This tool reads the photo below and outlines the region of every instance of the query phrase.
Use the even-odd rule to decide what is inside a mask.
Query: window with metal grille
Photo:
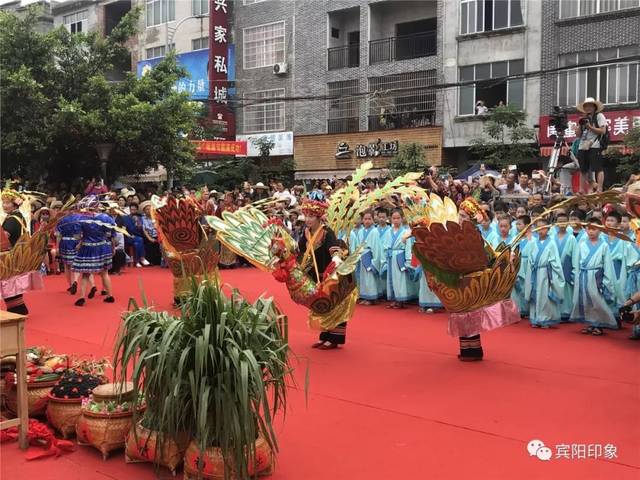
[[[63,23],[67,29],[70,33],[78,33],[87,31],[86,22],[88,18],[88,10],[84,10],[63,17]]]
[[[633,103],[637,102],[640,95],[639,86],[640,73],[638,60],[624,61],[625,58],[637,57],[640,53],[640,45],[617,47],[560,55],[558,61],[559,67],[577,66],[576,68],[558,73],[558,106],[573,106],[587,97],[594,97],[606,104],[614,104]],[[604,62],[606,64],[581,68],[580,65]]]
[[[280,131],[285,129],[285,102],[276,100],[285,96],[285,89],[274,89],[264,91],[248,92],[243,95],[244,106],[243,110],[244,116],[244,133],[254,133],[263,132]]]
[[[208,49],[209,45],[209,37],[207,36],[208,37],[203,37],[195,39],[192,39],[192,50]]]
[[[559,18],[570,18],[574,17],[599,14],[631,8],[640,7],[640,0],[560,0]]]
[[[149,27],[175,20],[175,0],[146,0],[146,26]]]
[[[328,133],[340,133],[355,132],[359,131],[359,114],[361,99],[358,95],[359,91],[359,79],[345,81],[331,82],[327,84],[328,97],[327,104],[327,129]]]
[[[459,68],[459,80],[463,82],[476,81],[475,83],[464,85],[459,88],[459,115],[472,115],[476,113],[486,113],[482,111],[476,111],[476,107],[480,104],[485,107],[491,108],[504,104],[511,104],[519,108],[523,108],[524,96],[524,78],[506,79],[506,76],[524,74],[524,59],[513,60],[464,66]]]
[[[285,21],[275,23],[247,28],[243,29],[243,56],[244,68],[247,69],[273,66],[276,63],[280,63],[285,61]]]
[[[437,70],[428,70],[369,78],[369,92],[373,92],[369,102],[369,130],[421,127],[435,124],[436,100],[436,91],[433,87],[437,81]]]
[[[194,16],[203,15],[207,15],[209,12],[209,0],[192,0],[192,15]]]

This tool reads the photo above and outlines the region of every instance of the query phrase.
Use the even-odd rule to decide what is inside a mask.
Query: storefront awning
[[[353,174],[353,170],[317,170],[313,171],[299,171],[295,173],[295,179],[298,180],[326,179],[330,179],[335,176],[339,179],[343,179]],[[366,174],[365,178],[379,178],[388,176],[389,173],[387,169],[372,169]]]

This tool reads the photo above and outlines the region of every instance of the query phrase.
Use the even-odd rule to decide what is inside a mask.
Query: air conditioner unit
[[[287,73],[288,68],[288,64],[284,62],[282,63],[278,63],[274,64],[273,69],[273,73],[276,75],[282,75]]]

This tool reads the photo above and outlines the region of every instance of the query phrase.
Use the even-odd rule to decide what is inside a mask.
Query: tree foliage
[[[1,86],[2,176],[19,175],[34,181],[67,182],[71,179],[96,176],[100,168],[95,147],[97,143],[114,143],[107,170],[110,179],[127,174],[140,174],[161,164],[175,176],[188,175],[194,158],[194,150],[186,135],[194,128],[201,105],[190,101],[187,94],[175,92],[173,87],[176,81],[186,75],[186,71],[177,65],[175,55],[170,54],[146,75],[138,79],[129,71],[120,82],[108,80],[124,58],[131,58],[124,43],[136,32],[141,9],[135,9],[126,14],[108,36],[103,37],[96,32],[72,34],[62,27],[43,33],[36,31],[37,7],[31,7],[26,15],[19,17],[11,13],[0,12],[0,68],[4,78]]]
[[[504,106],[500,106],[493,109],[485,122],[483,136],[471,140],[471,152],[485,163],[500,166],[525,162],[532,160],[536,156],[535,141],[535,131],[526,125],[526,113],[517,107],[510,104]]]
[[[410,172],[420,172],[427,168],[423,144],[417,143],[407,143],[401,145],[396,155],[389,160],[388,167],[393,178],[403,175]]]
[[[628,153],[622,153],[618,151],[607,156],[611,161],[615,162],[616,168],[616,173],[620,176],[623,183],[632,175],[636,175],[640,174],[640,127],[634,127],[626,134],[624,141],[624,145],[629,148]]]

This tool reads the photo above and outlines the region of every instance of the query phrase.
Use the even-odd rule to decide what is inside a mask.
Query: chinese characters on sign
[[[337,159],[351,158],[351,154],[355,152],[355,156],[362,159],[367,158],[388,157],[396,155],[398,151],[399,143],[397,140],[384,142],[379,139],[375,142],[371,142],[367,144],[357,144],[353,151],[345,141],[338,144],[335,156]]]
[[[605,110],[603,113],[607,121],[611,141],[614,142],[622,141],[624,136],[634,127],[640,127],[640,110],[614,111],[609,112]],[[549,116],[540,117],[540,145],[552,145],[555,140],[556,130],[554,126],[549,125]],[[568,116],[568,127],[565,131],[565,137],[569,142],[575,139],[579,119],[584,115],[580,114],[572,114]]]
[[[194,141],[197,153],[204,154],[215,154],[238,155],[246,155],[247,151],[247,141]]]
[[[194,100],[204,100],[209,98],[209,74],[207,70],[207,64],[209,60],[209,49],[204,49],[178,54],[177,59],[178,64],[186,69],[188,73],[188,77],[182,78],[175,83],[174,88],[177,92],[181,93],[185,92],[189,94],[190,98]],[[141,61],[137,63],[137,77],[139,78],[149,73],[162,59],[162,57],[155,58]]]
[[[229,84],[229,72],[231,68],[228,52],[229,14],[230,4],[229,0],[210,0],[209,45],[210,54],[209,69],[209,79],[211,83],[210,94],[210,116],[223,128],[224,136],[229,139],[235,138],[235,119],[234,114],[228,106]]]

